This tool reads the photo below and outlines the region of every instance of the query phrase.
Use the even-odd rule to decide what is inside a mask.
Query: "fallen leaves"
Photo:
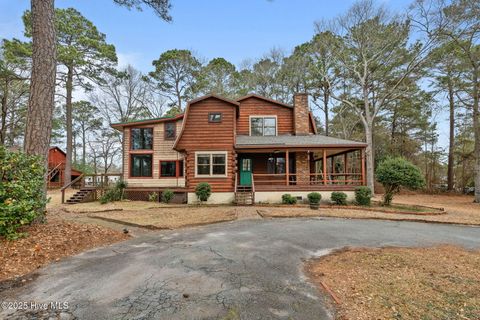
[[[121,232],[94,225],[79,224],[56,219],[50,219],[46,224],[36,224],[24,227],[21,231],[29,233],[26,237],[14,241],[0,240],[0,281],[3,280],[24,275],[34,270],[54,261],[60,261],[62,257],[73,255],[92,248],[109,244],[130,238]]]
[[[470,251],[462,248],[450,246],[442,246],[433,248],[395,248],[373,249],[347,249],[308,263],[307,270],[312,280],[322,288],[328,287],[341,303],[335,306],[338,319],[364,320],[374,319],[480,319],[480,251]]]

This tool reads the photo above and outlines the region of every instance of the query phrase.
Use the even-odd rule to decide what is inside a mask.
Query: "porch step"
[[[96,190],[90,189],[81,189],[73,195],[68,199],[66,201],[67,204],[74,204],[84,202],[88,199],[92,192]]]
[[[253,205],[254,203],[254,195],[252,191],[240,191],[236,190],[238,191],[235,194],[235,204],[240,205]]]

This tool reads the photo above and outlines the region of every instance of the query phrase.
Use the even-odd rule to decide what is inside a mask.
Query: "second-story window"
[[[153,128],[132,128],[131,131],[131,149],[134,150],[151,150],[153,147]]]
[[[277,132],[277,121],[276,117],[266,116],[256,116],[250,118],[250,136],[276,136]]]
[[[217,123],[222,121],[222,113],[218,112],[212,112],[210,113],[209,114],[209,122]]]
[[[167,140],[171,140],[175,139],[176,135],[176,123],[174,122],[166,122],[164,126],[165,134],[165,139]]]

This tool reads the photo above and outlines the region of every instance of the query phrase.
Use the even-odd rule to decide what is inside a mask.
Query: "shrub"
[[[43,214],[46,203],[43,187],[45,170],[41,158],[36,156],[30,156],[20,152],[12,152],[0,145],[0,235],[9,239],[15,239],[23,235],[18,232],[18,228],[24,225],[29,224],[39,215]]]
[[[119,180],[121,181],[117,181],[114,187],[106,191],[100,199],[100,203],[103,204],[107,204],[105,203],[116,201],[123,200],[124,194],[124,190],[127,186],[126,182]]]
[[[412,163],[405,159],[400,157],[396,157],[394,158],[387,158],[378,165],[376,172],[377,181],[383,185],[385,189],[385,193],[383,199],[383,204],[387,206],[390,205],[394,194],[400,191],[401,186],[408,189],[415,190],[421,188],[425,185],[425,181],[420,169]]]
[[[371,202],[372,193],[370,188],[366,186],[360,186],[362,187],[357,187],[355,190],[355,195],[356,203],[363,206],[370,206]]]
[[[317,192],[312,192],[307,195],[309,202],[309,203],[318,204],[320,202],[321,198],[321,194]]]
[[[332,192],[331,197],[331,201],[335,203],[337,205],[347,205],[347,194],[343,192]]]
[[[174,197],[174,193],[173,191],[169,189],[165,189],[162,193],[161,198],[163,202],[168,204],[173,198]]]
[[[195,193],[198,199],[203,202],[207,201],[211,194],[211,187],[209,183],[205,182],[201,182],[196,186]]]
[[[291,204],[289,205],[295,204],[297,203],[297,199],[291,195],[289,194],[283,194],[282,197],[282,203],[285,204]]]
[[[150,193],[148,196],[148,201],[153,202],[157,202],[158,200],[158,193],[156,192],[152,192],[154,193]]]

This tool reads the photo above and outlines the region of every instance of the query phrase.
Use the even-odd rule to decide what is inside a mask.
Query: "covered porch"
[[[259,137],[251,137],[242,144],[237,144],[237,164],[238,168],[237,186],[252,186],[255,191],[320,191],[353,190],[358,186],[366,185],[365,164],[365,143],[343,140],[324,136],[314,135],[315,136]],[[264,144],[270,141],[270,145]]]

